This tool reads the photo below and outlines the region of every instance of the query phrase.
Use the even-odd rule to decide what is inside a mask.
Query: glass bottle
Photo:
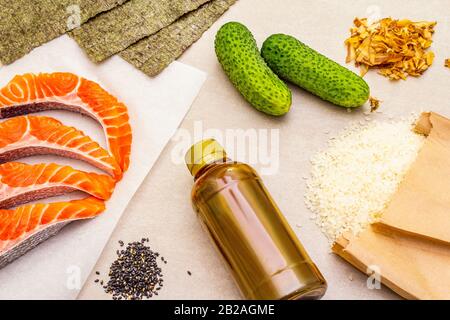
[[[321,299],[327,288],[326,281],[308,255],[265,187],[257,172],[249,165],[229,160],[224,150],[215,140],[209,139],[199,142],[191,147],[186,156],[186,163],[195,181],[192,191],[192,204],[201,222],[230,269],[244,297],[248,299],[265,300],[293,299]]]

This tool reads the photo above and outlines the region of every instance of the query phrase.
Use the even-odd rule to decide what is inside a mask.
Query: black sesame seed
[[[191,271],[187,271],[187,273],[190,277],[192,275]]]
[[[109,273],[109,280],[103,287],[106,293],[112,294],[113,300],[140,300],[144,298],[150,298],[158,294],[157,291],[161,290],[163,281],[162,269],[157,265],[157,258],[160,254],[152,251],[149,247],[145,245],[145,242],[149,242],[149,238],[142,238],[141,241],[132,242],[127,244],[124,250],[117,250],[118,258],[111,264]],[[118,243],[121,247],[125,245],[121,239]],[[163,256],[160,261],[167,263]],[[103,285],[103,281],[101,281],[100,285]]]

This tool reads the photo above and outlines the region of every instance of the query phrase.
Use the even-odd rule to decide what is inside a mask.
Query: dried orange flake
[[[381,101],[374,97],[369,97],[369,101],[371,109],[371,112],[373,112],[377,110],[379,108]]]
[[[368,22],[366,18],[355,18],[354,25],[350,30],[352,36],[345,41],[348,50],[347,59],[347,63],[354,60],[356,65],[360,67],[362,76],[367,72],[369,68],[379,68],[379,73],[392,80],[405,79],[409,76],[419,76],[432,65],[434,57],[434,53],[426,50],[433,44],[431,40],[436,22],[413,22],[409,20],[395,20],[391,18],[385,18],[370,24]]]
[[[450,68],[450,58],[448,59],[446,59],[445,62],[445,67],[446,67]]]

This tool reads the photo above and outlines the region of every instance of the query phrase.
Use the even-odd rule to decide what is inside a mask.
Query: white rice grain
[[[314,156],[311,160],[312,166],[311,177],[307,183],[307,191],[305,195],[306,206],[315,214],[315,221],[332,242],[345,232],[357,234],[376,218],[386,206],[408,169],[415,159],[424,141],[424,137],[412,131],[412,119],[402,121],[380,122],[375,121],[362,124],[352,124],[336,137],[329,140],[327,149]]]

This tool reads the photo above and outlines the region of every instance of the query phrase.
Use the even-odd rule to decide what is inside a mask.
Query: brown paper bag
[[[379,220],[357,236],[345,235],[336,241],[333,247],[334,252],[365,273],[370,273],[369,267],[379,269],[382,283],[405,298],[412,299],[450,299],[450,139],[450,120],[433,113],[423,113],[416,126],[416,131],[427,136],[422,149]]]
[[[447,244],[435,243],[410,235],[394,233],[389,236],[375,232],[372,228],[368,228],[357,236],[345,235],[336,241],[333,247],[333,251],[366,274],[371,274],[371,270],[379,270],[382,283],[403,297],[409,299],[450,299],[450,250]]]
[[[428,136],[416,160],[412,165],[387,208],[383,213],[381,219],[374,226],[377,230],[385,232],[401,232],[427,238],[433,241],[443,242],[450,245],[450,120],[434,113],[423,113],[416,126],[416,131]]]

